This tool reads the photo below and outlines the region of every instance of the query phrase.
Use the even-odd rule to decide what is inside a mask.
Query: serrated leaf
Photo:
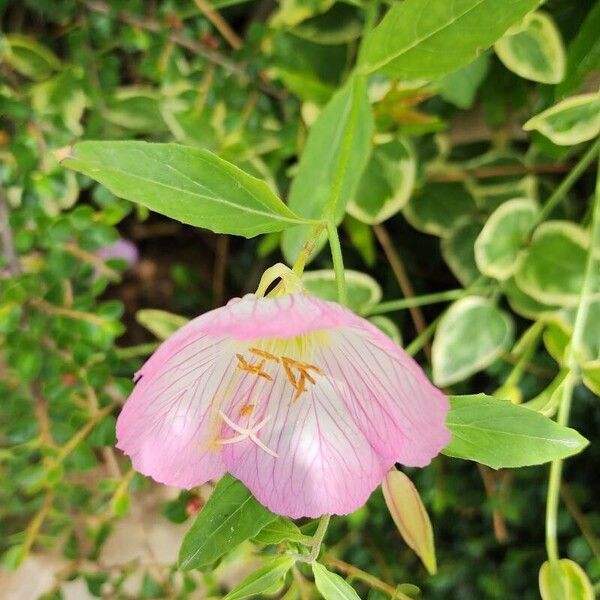
[[[434,574],[437,569],[433,531],[429,517],[418,491],[407,475],[393,468],[385,478],[382,484],[382,489],[387,507],[400,533],[407,544],[420,558],[429,573]]]
[[[494,45],[495,52],[506,67],[519,76],[529,80],[549,84],[559,83],[564,78],[566,59],[564,45],[559,31],[551,16],[541,11],[528,14],[520,25],[511,30]]]
[[[218,483],[208,501],[183,539],[179,555],[179,567],[183,570],[201,567],[212,563],[224,554],[258,533],[261,529],[277,517],[260,504],[242,483],[229,475],[225,475]]]
[[[590,443],[574,429],[559,425],[553,420],[527,408],[482,394],[450,397],[450,409],[445,423],[452,434],[451,444],[442,451],[445,455],[479,462],[495,469],[520,467],[540,464],[574,455],[583,450]]]
[[[489,47],[506,32],[510,26],[520,21],[526,14],[537,6],[539,0],[515,0],[501,2],[489,0],[405,0],[390,9],[379,24],[364,40],[359,59],[359,69],[366,73],[381,71],[394,77],[409,79],[434,79],[454,71],[474,60],[481,51]]]
[[[322,219],[327,212],[338,223],[342,220],[348,202],[354,194],[368,160],[371,148],[371,136],[373,128],[373,118],[367,96],[365,78],[354,76],[340,89],[321,112],[312,127],[298,167],[298,171],[292,183],[288,202],[290,209],[307,219]],[[287,230],[282,237],[282,249],[287,262],[292,264],[311,234],[311,226],[298,226]],[[315,251],[321,248],[326,236],[322,234]]]
[[[364,273],[347,269],[345,273],[347,300],[347,306],[359,314],[363,314],[380,302],[382,295],[381,288],[375,279]],[[334,270],[316,270],[303,273],[302,282],[305,288],[312,294],[326,300],[337,301],[337,290]]]
[[[340,576],[327,570],[324,566],[318,563],[313,563],[312,566],[316,586],[322,597],[326,600],[360,600],[360,598],[353,588]]]
[[[406,218],[412,226],[421,231],[441,237],[448,236],[455,225],[464,218],[473,215],[477,210],[477,206],[473,197],[462,183],[453,183],[431,183],[425,186],[422,190],[411,197],[403,212]]]
[[[239,600],[261,594],[268,591],[281,580],[287,573],[294,563],[294,559],[290,556],[282,556],[271,561],[247,577],[223,598],[223,600]]]
[[[348,213],[357,219],[368,224],[378,224],[393,216],[404,207],[413,192],[416,174],[416,161],[413,150],[406,140],[393,139],[375,147],[358,186],[355,196],[349,203],[347,209]]]
[[[554,143],[560,145],[573,145],[596,138],[600,133],[600,92],[591,94],[585,94],[566,99],[530,119],[523,127],[526,131],[537,130],[547,137]]]
[[[539,573],[539,587],[542,600],[594,600],[595,596],[592,585],[584,570],[576,563],[569,559],[561,559],[557,561],[547,561],[543,563]]]
[[[135,317],[137,322],[148,330],[161,340],[165,340],[190,320],[185,317],[161,310],[153,309],[142,309],[137,311]]]
[[[136,202],[150,209],[182,222],[217,232],[251,237],[263,233],[282,230],[304,221],[293,213],[271,190],[266,183],[249,175],[232,164],[203,149],[168,143],[163,144],[134,141],[100,142],[86,141],[74,145],[70,155],[62,161],[64,165],[87,175],[104,185],[117,196]]]
[[[433,380],[441,388],[465,379],[475,373],[486,368],[501,356],[508,348],[513,336],[513,327],[511,319],[491,301],[483,297],[471,296],[459,300],[453,304],[443,316],[438,326],[432,348]]]
[[[575,306],[578,302],[582,283],[589,245],[589,235],[579,226],[567,221],[547,221],[537,228],[529,248],[522,261],[515,275],[515,280],[519,288],[538,302],[551,305]],[[600,281],[600,272],[595,276]]]
[[[518,263],[525,242],[539,214],[537,203],[532,200],[518,198],[504,203],[490,215],[483,228],[476,240],[474,247],[476,263],[481,273],[499,280],[507,279],[514,274],[518,267]]]

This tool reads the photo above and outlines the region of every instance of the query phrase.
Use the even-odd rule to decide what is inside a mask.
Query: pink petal
[[[188,488],[221,475],[226,470],[244,482],[261,502],[276,513],[294,517],[349,513],[361,506],[396,461],[412,466],[425,466],[451,439],[444,423],[449,404],[441,392],[431,385],[416,362],[374,326],[339,305],[301,294],[295,294],[276,299],[258,299],[250,294],[193,320],[165,342],[140,371],[141,378],[120,416],[117,427],[118,446],[131,456],[135,468],[159,481]],[[309,366],[303,386],[299,384],[301,369],[290,374],[281,356]]]
[[[190,489],[226,473],[219,451],[211,446],[211,430],[216,422],[220,428],[220,420],[214,409],[212,400],[235,367],[232,357],[231,344],[228,340],[215,340],[205,336],[196,337],[184,345],[178,343],[178,336],[188,325],[162,345],[138,373],[138,382],[120,414],[117,423],[117,447],[129,455],[136,470],[162,483]]]

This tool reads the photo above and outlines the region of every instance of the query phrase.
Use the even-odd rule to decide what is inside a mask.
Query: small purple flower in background
[[[117,239],[117,241],[110,245],[99,249],[95,252],[96,256],[105,261],[113,259],[118,259],[123,261],[127,264],[128,268],[133,268],[139,261],[139,252],[137,246],[132,242],[123,238]]]
[[[243,482],[261,503],[276,513],[294,518],[349,513],[362,506],[396,461],[408,466],[424,467],[451,441],[444,423],[449,406],[446,397],[428,381],[418,364],[375,326],[340,305],[298,292],[274,298],[261,298],[250,294],[194,319],[165,341],[136,375],[137,384],[119,416],[117,427],[118,447],[131,457],[135,469],[163,483],[188,489],[229,473]]]

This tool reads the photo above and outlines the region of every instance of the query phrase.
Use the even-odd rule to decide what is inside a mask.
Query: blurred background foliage
[[[65,148],[79,139],[137,139],[178,142],[207,148],[265,181],[285,197],[312,122],[354,65],[361,35],[374,17],[370,1],[298,0],[148,0],[4,0],[0,2],[0,219],[3,253],[0,287],[0,540],[4,569],[11,570],[47,555],[52,577],[30,597],[181,598],[221,597],[252,561],[252,547],[243,547],[216,571],[178,573],[173,552],[157,558],[152,540],[140,542],[140,552],[118,560],[103,550],[119,529],[137,526],[151,537],[162,521],[176,548],[184,531],[167,523],[184,523],[201,508],[207,491],[169,492],[131,471],[127,460],[113,450],[115,414],[131,388],[132,375],[174,319],[140,309],[160,309],[189,318],[255,288],[263,269],[281,258],[278,233],[251,240],[219,236],[171,221],[118,198],[89,179],[59,166]],[[475,63],[434,83],[398,82],[376,75],[368,84],[376,123],[375,154],[343,222],[342,241],[347,267],[372,276],[375,282],[357,286],[357,303],[369,314],[380,301],[488,284],[513,334],[495,344],[494,356],[458,381],[445,381],[457,394],[502,391],[515,402],[533,399],[558,376],[571,316],[556,318],[522,347],[513,345],[540,315],[559,310],[525,275],[493,278],[476,259],[474,244],[491,213],[510,199],[524,197],[543,205],[577,161],[582,148],[558,146],[539,133],[525,134],[521,124],[566,95],[597,89],[597,62],[582,60],[582,48],[593,46],[600,17],[597,1],[549,0],[544,9],[559,33],[559,52],[566,51],[566,71],[558,85],[524,78],[510,48],[482,53]],[[495,471],[440,456],[427,470],[409,471],[428,508],[434,525],[439,571],[431,577],[398,535],[379,490],[357,514],[332,521],[326,554],[346,576],[348,562],[392,585],[406,583],[404,592],[434,599],[537,598],[537,572],[544,559],[544,520],[547,468]],[[564,555],[582,564],[593,582],[600,581],[598,450],[594,444],[567,465],[558,528]],[[430,371],[431,347],[425,331],[443,312],[444,304],[387,313],[380,325],[407,344],[420,336],[420,363]],[[552,218],[588,225],[595,176],[585,171],[552,212]],[[600,406],[592,391],[580,385],[577,390],[571,424],[592,441],[600,423]],[[331,269],[330,256],[322,251],[310,269]],[[362,597],[388,597],[355,579]],[[314,277],[311,284],[326,295],[331,287]],[[382,219],[381,206],[392,207]]]

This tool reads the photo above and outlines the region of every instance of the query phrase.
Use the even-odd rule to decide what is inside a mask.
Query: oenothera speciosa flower
[[[428,380],[416,362],[371,323],[338,304],[295,291],[291,293],[280,285],[276,298],[249,294],[192,320],[161,345],[136,375],[136,385],[117,422],[118,447],[131,457],[134,468],[158,481],[187,489],[229,473],[241,480],[261,503],[274,512],[294,518],[349,513],[362,505],[396,461],[408,466],[426,466],[449,442],[450,435],[444,424],[449,402]]]

